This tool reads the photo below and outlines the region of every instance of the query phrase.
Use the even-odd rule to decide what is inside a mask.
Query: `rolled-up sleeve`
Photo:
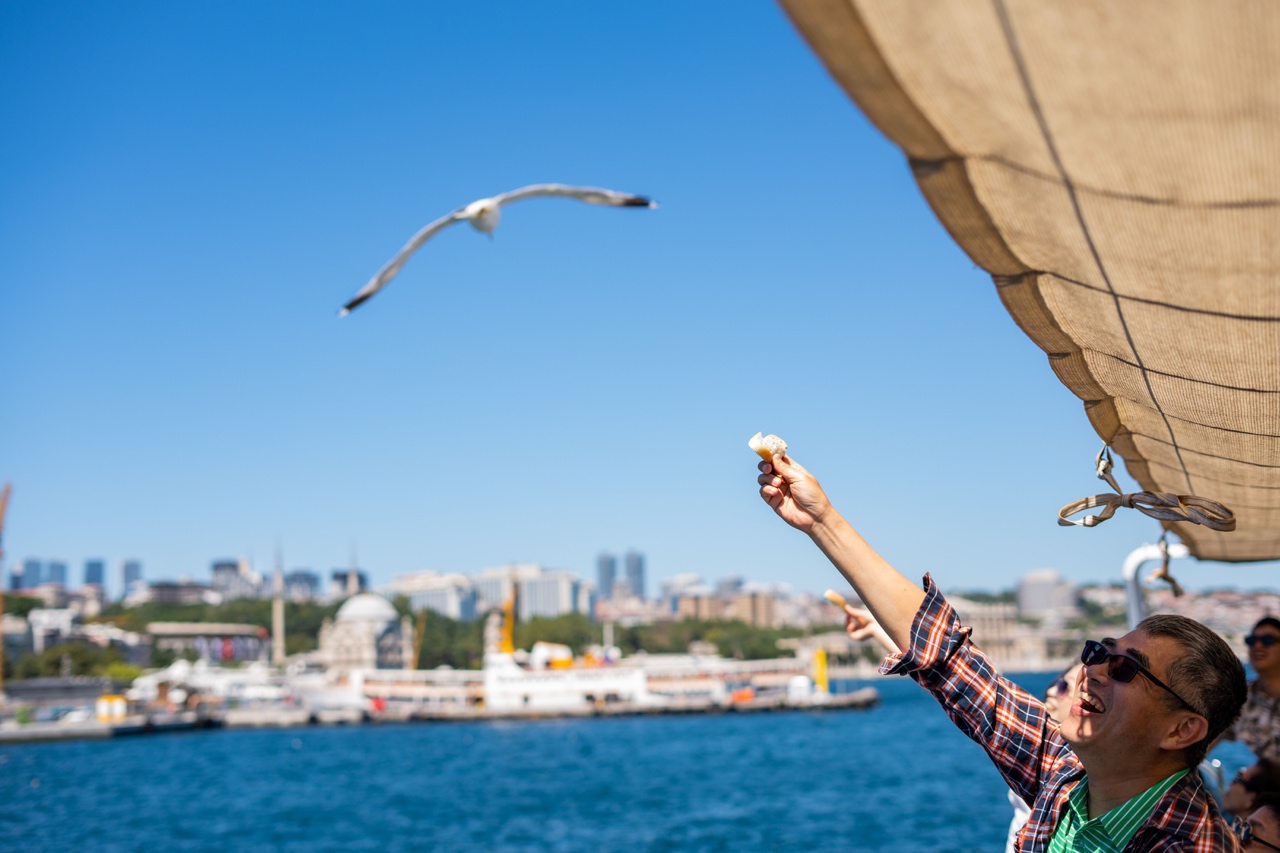
[[[926,574],[924,581],[925,597],[912,625],[908,648],[885,658],[880,670],[884,674],[905,674],[930,691],[955,723],[966,735],[983,747],[1015,793],[1028,803],[1034,801],[1044,780],[1061,768],[1063,761],[1075,761],[1040,701],[998,673],[984,653],[970,641],[971,629],[962,626],[953,608]]]
[[[924,575],[925,598],[912,624],[909,648],[886,657],[880,669],[881,674],[908,674],[914,671],[930,669],[947,660],[968,640],[971,630],[960,625],[954,610],[934,584],[929,574]]]

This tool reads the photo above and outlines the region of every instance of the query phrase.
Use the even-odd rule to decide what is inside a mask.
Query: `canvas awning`
[[[780,0],[787,13],[839,83],[877,126],[906,153],[922,191],[953,238],[992,278],[1013,319],[1047,355],[1060,380],[1082,400],[1093,427],[1124,458],[1129,474],[1148,491],[1198,495],[1226,504],[1238,518],[1235,532],[1219,532],[1185,522],[1165,523],[1198,558],[1231,561],[1280,559],[1280,4],[1259,0],[1222,4],[1191,0],[1073,0],[1069,3],[1016,0]]]

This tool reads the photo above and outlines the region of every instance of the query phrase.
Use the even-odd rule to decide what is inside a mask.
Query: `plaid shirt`
[[[1280,763],[1280,698],[1273,699],[1265,692],[1260,681],[1256,680],[1249,684],[1247,699],[1240,717],[1235,724],[1233,731],[1234,737],[1246,744],[1256,757]]]
[[[985,655],[969,641],[970,628],[961,627],[954,611],[926,574],[924,580],[925,598],[912,626],[910,647],[904,652],[887,657],[880,670],[884,674],[907,674],[935,695],[955,724],[986,751],[1014,793],[1033,805],[1031,816],[1019,834],[1018,849],[1024,853],[1047,852],[1053,832],[1064,813],[1070,792],[1085,776],[1084,768],[1061,735],[1040,701],[997,673]],[[1158,851],[1188,851],[1206,853],[1242,850],[1198,773],[1188,773],[1171,787],[1125,847],[1126,853],[1154,853]]]

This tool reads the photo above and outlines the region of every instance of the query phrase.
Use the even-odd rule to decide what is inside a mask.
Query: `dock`
[[[222,721],[219,717],[191,712],[137,715],[116,722],[84,721],[69,722],[65,721],[19,723],[7,722],[0,726],[0,744],[14,744],[70,740],[99,739],[157,733],[188,731],[222,727]]]

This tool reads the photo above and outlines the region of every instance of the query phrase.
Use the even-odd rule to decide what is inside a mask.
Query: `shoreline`
[[[121,722],[33,723],[0,727],[0,746],[84,740],[96,740],[212,729],[276,729],[358,725],[456,723],[462,722],[600,718],[708,714],[763,713],[786,711],[832,711],[865,710],[880,704],[880,693],[872,687],[863,687],[849,693],[832,695],[822,700],[806,702],[789,701],[785,695],[771,696],[727,704],[687,703],[659,705],[612,704],[584,709],[513,711],[492,711],[482,708],[459,710],[410,710],[406,712],[376,712],[353,709],[312,710],[300,708],[239,708],[207,715],[194,712],[134,717]]]

